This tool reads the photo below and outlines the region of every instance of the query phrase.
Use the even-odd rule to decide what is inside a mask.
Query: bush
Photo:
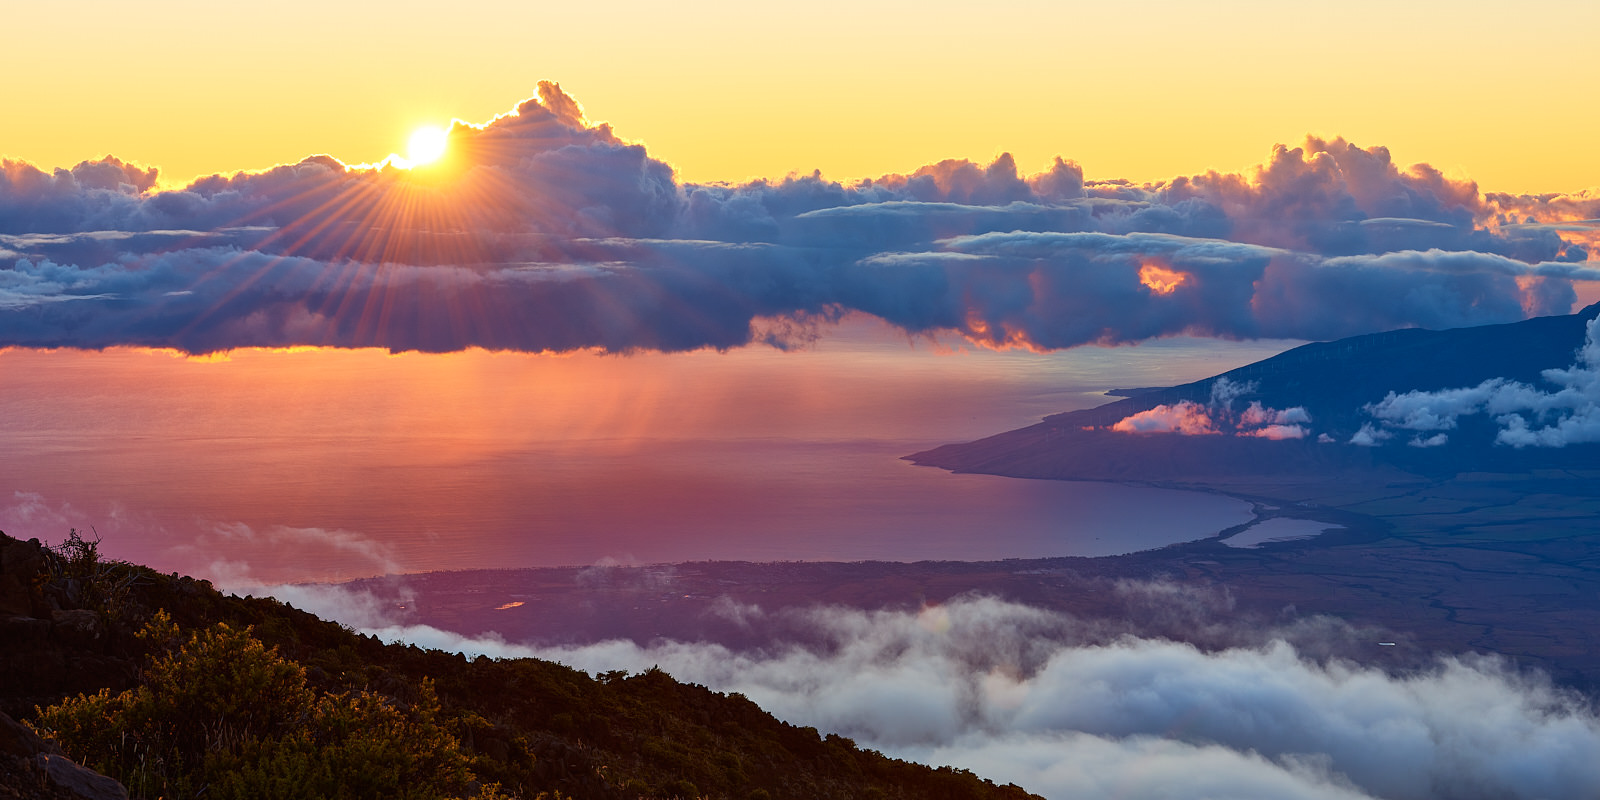
[[[431,683],[424,682],[418,698],[405,706],[372,691],[318,695],[307,686],[304,668],[260,643],[249,629],[237,630],[220,623],[191,635],[182,645],[170,618],[161,611],[140,636],[170,648],[152,663],[141,686],[114,696],[107,691],[79,697],[40,711],[39,726],[75,759],[124,782],[135,797],[196,798],[227,800],[286,800],[322,798],[421,800],[460,796],[474,786],[466,755],[443,721]],[[478,788],[479,797],[500,796],[494,786]]]
[[[72,528],[63,542],[46,548],[56,557],[48,560],[48,572],[39,576],[38,589],[47,584],[56,584],[65,591],[65,599],[76,607],[85,607],[117,618],[127,610],[127,599],[133,587],[149,583],[148,570],[122,561],[103,559],[99,552],[100,538],[96,531],[94,539],[86,539],[78,529]]]

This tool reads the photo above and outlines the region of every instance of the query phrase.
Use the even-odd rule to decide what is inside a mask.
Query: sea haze
[[[6,390],[0,397],[0,530],[59,541],[69,526],[98,530],[110,555],[224,580],[317,580],[440,569],[699,560],[963,560],[1115,554],[1206,536],[1250,518],[1247,504],[1220,496],[1135,487],[962,475],[909,465],[900,455],[1033,422],[1045,414],[1100,404],[1104,389],[1183,382],[1272,355],[1294,342],[1225,343],[1179,339],[1111,349],[1087,348],[1051,353],[977,350],[906,338],[867,318],[848,318],[805,350],[786,352],[761,347],[664,355],[391,354],[373,350],[236,351],[224,360],[193,360],[150,351],[0,351]]]

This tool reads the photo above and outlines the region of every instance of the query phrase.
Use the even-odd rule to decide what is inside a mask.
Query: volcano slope
[[[1328,531],[1312,539],[1229,546],[1249,525],[1208,540],[1083,565],[1088,572],[1129,572],[1226,586],[1243,608],[1318,613],[1386,627],[1425,649],[1494,651],[1549,670],[1561,680],[1592,688],[1600,678],[1600,543],[1600,322],[1600,303],[1573,315],[1538,318],[1512,324],[1439,331],[1401,330],[1309,345],[1192,384],[1144,391],[1094,409],[1054,415],[1033,426],[907,456],[914,463],[956,471],[1041,479],[1116,481],[1223,493],[1255,502],[1259,523],[1280,517],[1321,522]],[[1538,444],[1526,433],[1549,430]]]

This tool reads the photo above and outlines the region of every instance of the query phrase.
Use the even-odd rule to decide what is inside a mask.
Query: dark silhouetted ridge
[[[90,542],[74,550],[0,536],[0,713],[0,794],[0,798],[80,798],[52,778],[45,765],[51,758],[70,764],[58,749],[10,720],[39,720],[39,708],[97,691],[134,692],[153,676],[152,665],[192,656],[206,636],[238,646],[256,640],[271,649],[255,655],[291,676],[302,675],[307,694],[339,708],[338,696],[360,697],[446,737],[466,769],[445,777],[463,786],[463,796],[606,798],[1016,798],[1032,797],[1016,786],[997,786],[962,770],[937,769],[887,758],[841,737],[783,723],[744,698],[677,681],[661,671],[593,677],[563,665],[533,659],[491,660],[380,642],[271,599],[226,596],[204,582],[98,558]],[[75,752],[67,746],[65,756],[89,767],[114,762],[109,752]],[[279,747],[279,759],[317,757],[317,751]],[[189,754],[140,753],[171,765]],[[356,779],[339,796],[366,797]],[[300,740],[291,728],[273,742]],[[137,789],[129,775],[111,775]],[[83,777],[100,777],[73,764]],[[160,636],[164,619],[175,627]]]

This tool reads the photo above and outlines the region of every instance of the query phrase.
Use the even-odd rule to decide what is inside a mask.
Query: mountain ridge
[[[1599,464],[1600,446],[1588,443],[1559,448],[1516,448],[1494,445],[1495,421],[1486,417],[1463,417],[1445,445],[1437,447],[1360,446],[1351,441],[1373,418],[1364,410],[1389,395],[1470,387],[1495,377],[1540,386],[1544,371],[1572,366],[1589,321],[1600,315],[1600,302],[1573,314],[1537,318],[1506,324],[1441,330],[1403,329],[1304,345],[1272,357],[1190,383],[1140,393],[1090,409],[1048,415],[1036,424],[963,443],[948,444],[903,457],[913,463],[964,472],[1039,478],[1205,484],[1223,476],[1313,475],[1358,472],[1439,476],[1472,471],[1520,471],[1541,468],[1584,468]],[[1166,406],[1214,404],[1218,384],[1224,381],[1245,389],[1229,399],[1240,406],[1251,400],[1269,410],[1299,408],[1309,413],[1308,435],[1294,440],[1120,432],[1110,428],[1128,418]]]
[[[226,596],[205,582],[97,557],[93,546],[73,534],[56,548],[0,536],[0,712],[29,722],[39,719],[42,706],[135,690],[149,680],[162,650],[148,634],[149,626],[169,618],[173,635],[196,637],[178,653],[188,653],[207,637],[245,635],[303,674],[307,690],[327,699],[358,695],[403,712],[436,695],[440,725],[459,739],[459,749],[483,786],[495,785],[505,797],[652,798],[950,798],[1025,800],[1034,797],[1016,786],[998,786],[964,771],[898,761],[859,747],[846,738],[780,722],[747,699],[679,682],[659,670],[592,676],[569,667],[533,659],[477,659],[403,644],[386,644],[270,598]],[[17,790],[0,798],[55,799],[75,796],[44,776],[41,757],[56,754],[21,736],[0,748],[0,775]],[[68,746],[66,755],[124,781],[105,752],[75,752]],[[353,791],[341,797],[380,797]]]

